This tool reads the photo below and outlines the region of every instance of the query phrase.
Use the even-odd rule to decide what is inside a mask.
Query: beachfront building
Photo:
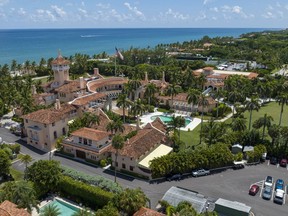
[[[168,154],[173,150],[170,146],[170,143],[164,131],[166,131],[165,126],[158,117],[154,122],[148,124],[142,129],[138,130],[136,135],[126,141],[122,149],[118,151],[117,162],[116,159],[116,150],[112,147],[110,148],[112,159],[115,162],[114,165],[117,170],[136,173],[147,178],[151,178],[151,172],[149,167],[150,161],[157,157],[159,157]]]
[[[204,75],[206,79],[206,83],[204,85],[204,90],[209,89],[213,90],[222,89],[224,88],[224,82],[229,76],[238,75],[243,76],[249,79],[253,79],[257,77],[258,75],[257,73],[251,72],[247,72],[220,70],[214,70],[214,68],[212,67],[207,67],[193,71],[193,73],[195,76],[199,76],[202,74]]]
[[[88,128],[84,127],[72,132],[70,137],[66,138],[62,141],[63,150],[68,153],[73,155],[75,157],[82,159],[88,159],[96,161],[107,158],[109,155],[108,151],[107,151],[109,146],[111,145],[111,137],[109,132],[98,130],[92,128]]]
[[[73,105],[67,104],[60,104],[60,101],[57,99],[54,107],[49,109],[42,109],[22,116],[24,123],[23,133],[27,136],[27,144],[32,146],[45,152],[48,152],[55,149],[55,145],[58,138],[62,136],[67,134],[68,130],[68,121],[76,117],[77,113],[76,109]]]
[[[17,208],[19,207],[15,204],[7,200],[3,201],[5,202],[0,203],[0,216],[31,216],[31,215],[28,211],[23,208]]]

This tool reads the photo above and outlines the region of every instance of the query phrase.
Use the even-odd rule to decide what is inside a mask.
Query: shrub
[[[231,112],[231,108],[226,105],[222,103],[218,105],[218,117],[221,117],[230,112]],[[213,108],[212,112],[212,116],[215,117],[217,116],[217,108],[215,108],[217,107]]]
[[[84,204],[94,208],[101,208],[108,204],[108,202],[112,200],[113,196],[113,194],[109,192],[103,190],[99,187],[93,186],[73,179],[67,176],[62,176],[57,187],[58,191],[63,194],[67,196],[69,196],[76,197],[80,202],[84,203]]]
[[[63,175],[71,177],[72,179],[81,181],[92,185],[97,186],[106,191],[112,192],[115,193],[122,191],[122,188],[116,183],[110,180],[100,176],[91,176],[75,170],[65,167],[62,166],[62,173]]]
[[[137,130],[129,132],[126,136],[125,134],[124,140],[130,139],[131,138],[137,134]]]
[[[234,156],[234,160],[237,161],[242,161],[243,159],[243,154],[244,153],[240,152],[235,155]]]
[[[100,160],[100,165],[101,167],[105,167],[107,165],[107,161],[105,159],[101,159],[103,160]]]
[[[0,145],[1,150],[2,149],[7,147],[12,150],[13,153],[19,154],[21,146],[19,145],[21,144],[8,144],[4,143]]]

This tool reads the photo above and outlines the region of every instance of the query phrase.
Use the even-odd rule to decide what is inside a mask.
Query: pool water
[[[40,213],[46,206],[51,205],[55,205],[58,209],[59,207],[60,212],[61,212],[60,216],[71,216],[75,213],[79,211],[79,208],[78,208],[67,203],[57,199],[55,199],[51,202],[50,202],[46,205],[40,208]]]
[[[161,121],[165,123],[165,124],[169,124],[167,123],[171,122],[172,118],[172,116],[158,115],[154,116],[153,117],[152,115],[151,120],[155,120],[158,116],[161,120]],[[186,118],[185,119],[185,128],[191,121],[191,120]]]

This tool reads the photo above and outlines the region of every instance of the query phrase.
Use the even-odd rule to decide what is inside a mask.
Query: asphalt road
[[[124,187],[135,188],[140,187],[151,201],[151,208],[155,208],[158,202],[163,196],[168,189],[172,186],[177,186],[198,192],[213,200],[220,198],[241,202],[252,207],[252,211],[258,216],[288,216],[288,197],[286,194],[286,203],[283,205],[274,204],[272,200],[269,201],[262,199],[260,190],[256,196],[247,195],[250,185],[257,183],[261,186],[261,181],[263,181],[267,175],[272,175],[275,181],[279,178],[283,179],[286,184],[288,184],[288,171],[286,168],[278,167],[274,165],[268,165],[268,163],[264,163],[256,166],[246,166],[246,168],[241,170],[229,170],[213,175],[196,178],[187,178],[180,181],[165,182],[157,184],[150,184],[147,182],[141,180],[119,176],[116,181]],[[58,156],[52,156],[54,160],[60,161],[62,165],[73,168],[76,170],[92,175],[100,175],[109,179],[114,180],[114,174],[103,172],[103,169],[97,168]],[[21,153],[29,154],[36,160],[49,158],[48,154],[39,154],[39,151],[34,151],[22,143]],[[5,142],[14,142],[20,139],[5,129],[0,128],[0,135]],[[20,170],[24,170],[24,165],[19,162],[12,165],[15,167]]]

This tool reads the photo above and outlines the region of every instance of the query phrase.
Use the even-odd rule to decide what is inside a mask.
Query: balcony
[[[68,145],[72,147],[81,148],[86,150],[93,151],[97,153],[101,153],[101,152],[103,149],[111,144],[111,142],[108,142],[103,145],[99,145],[102,147],[98,148],[92,145],[91,146],[73,142],[73,139],[69,138],[67,138],[63,140],[62,143]]]

